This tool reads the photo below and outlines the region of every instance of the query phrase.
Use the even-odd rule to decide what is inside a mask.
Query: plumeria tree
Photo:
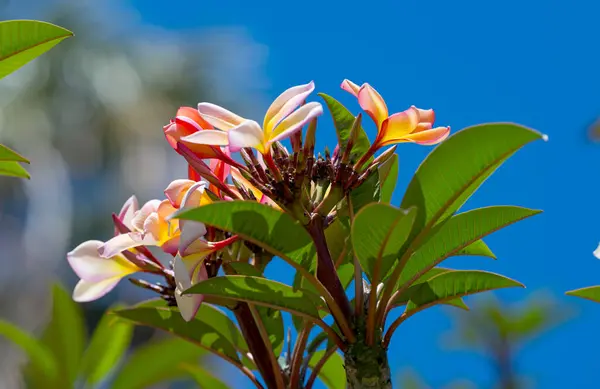
[[[390,115],[382,96],[369,84],[358,85],[344,79],[342,89],[356,97],[360,107],[376,125],[376,135],[372,143],[362,127],[363,113],[354,114],[331,96],[320,94],[333,120],[339,142],[334,150],[315,154],[315,143],[323,104],[308,100],[315,87],[312,82],[285,90],[269,107],[261,124],[210,103],[200,103],[197,108],[183,107],[163,130],[167,141],[190,165],[186,176],[167,185],[164,198],[141,203],[132,196],[114,216],[115,236],[105,241],[86,241],[67,254],[68,262],[81,279],[74,290],[73,299],[83,302],[101,298],[126,276],[135,285],[154,291],[160,298],[114,312],[123,319],[168,331],[198,345],[237,367],[259,388],[312,388],[318,377],[330,388],[392,388],[387,351],[395,330],[412,315],[438,304],[467,308],[461,297],[493,289],[522,286],[519,282],[494,273],[443,268],[437,265],[452,256],[495,256],[481,239],[496,230],[541,212],[514,206],[495,206],[458,213],[463,204],[500,165],[525,144],[545,137],[536,131],[510,123],[483,124],[465,129],[449,137],[450,127],[434,127],[434,111],[413,107]],[[422,163],[406,189],[399,208],[390,204],[398,173],[397,144],[438,145]],[[274,259],[286,262],[295,273],[292,286],[265,277],[265,270]],[[291,314],[296,336],[284,327],[283,313]],[[130,277],[135,273],[162,277],[161,283]],[[391,312],[398,307],[402,312],[398,317]]]

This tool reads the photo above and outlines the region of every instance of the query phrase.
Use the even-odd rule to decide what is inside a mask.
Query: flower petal
[[[122,279],[119,277],[113,277],[97,282],[91,282],[81,279],[77,284],[74,289],[73,294],[73,300],[77,302],[88,302],[93,301],[102,297],[112,290],[118,283]]]
[[[126,226],[130,229],[132,229],[132,222],[135,212],[137,212],[139,208],[139,204],[136,196],[131,196],[124,204],[118,216],[119,220]]]
[[[360,89],[357,96],[360,105],[363,110],[369,114],[369,115],[379,128],[381,127],[382,123],[388,116],[388,110],[385,102],[378,92],[367,83],[365,83]]]
[[[413,106],[412,108],[418,109],[417,110],[419,114],[419,122],[422,123],[430,123],[432,126],[435,120],[435,114],[433,109],[430,109],[426,110],[417,108]]]
[[[251,120],[247,120],[238,126],[228,131],[229,139],[229,148],[231,152],[236,152],[245,147],[252,147],[264,154],[266,150],[264,146],[264,134],[257,122]]]
[[[165,195],[170,202],[173,207],[179,208],[184,197],[186,193],[193,184],[196,182],[188,179],[177,179],[172,181],[164,191]]]
[[[208,279],[208,277],[204,263],[192,265],[191,271],[180,256],[176,256],[174,262],[174,271],[176,284],[175,295],[177,305],[184,320],[189,321],[194,318],[204,298],[204,295],[183,295],[182,292],[188,289],[195,283]]]
[[[179,250],[183,251],[193,242],[206,234],[206,227],[203,223],[183,220],[179,220],[179,224],[181,235],[179,245]],[[181,209],[187,209],[197,207],[212,202],[205,191],[206,187],[206,182],[197,182],[188,189],[182,201],[182,205]]]
[[[157,210],[160,205],[161,201],[156,199],[155,200],[151,200],[145,203],[135,214],[132,220],[132,230],[135,230],[139,232],[143,232],[143,227],[146,219],[149,215]]]
[[[346,91],[350,93],[356,97],[358,97],[358,93],[360,89],[360,86],[347,79],[344,79],[341,85],[341,88]]]
[[[99,251],[104,244],[102,241],[91,240],[82,243],[66,255],[67,259],[71,267],[78,277],[91,282],[104,280],[108,278],[130,274],[139,271],[139,268],[120,255],[114,255],[109,258],[102,258]]]
[[[212,129],[212,126],[206,121],[202,117],[197,109],[190,107],[180,107],[177,112],[176,119],[184,122],[188,124],[192,127],[197,131],[208,129]]]
[[[102,258],[108,259],[124,251],[143,245],[153,245],[157,242],[149,235],[142,236],[142,233],[138,232],[129,232],[131,233],[121,234],[116,236],[109,240],[98,248],[98,255]]]
[[[185,143],[202,145],[221,146],[226,146],[229,144],[227,132],[222,131],[218,130],[203,130],[187,136],[181,138],[181,142]]]
[[[406,136],[414,131],[419,123],[419,115],[417,109],[411,107],[405,111],[394,114],[384,121],[378,134],[376,142],[379,146],[379,147],[401,141],[406,141]]]
[[[316,102],[312,102],[302,106],[282,121],[274,130],[271,135],[270,139],[268,139],[269,143],[281,140],[287,138],[299,130],[306,124],[323,113],[323,109],[320,103]]]
[[[307,84],[295,86],[288,89],[277,97],[268,109],[264,119],[263,129],[267,137],[282,119],[283,119],[299,107],[314,90],[315,86],[313,80]]]
[[[241,124],[245,119],[217,105],[209,103],[198,103],[198,111],[201,117],[207,122],[216,128],[226,131]]]
[[[449,136],[450,132],[450,127],[439,127],[415,133],[405,136],[406,139],[412,142],[422,145],[434,145],[443,141]]]

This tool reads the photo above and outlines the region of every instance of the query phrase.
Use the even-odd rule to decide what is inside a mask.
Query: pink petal
[[[156,200],[151,200],[144,204],[141,209],[136,212],[132,220],[132,230],[136,230],[141,233],[143,230],[144,223],[146,219],[149,215],[157,210],[160,205],[161,201],[154,199]]]
[[[164,191],[165,195],[174,208],[179,208],[185,194],[188,190],[195,182],[191,180],[185,179],[176,179],[170,183],[168,187]]]
[[[186,143],[202,145],[221,146],[227,146],[229,142],[227,132],[222,131],[218,130],[203,130],[187,136],[181,138],[182,142]]]
[[[356,97],[358,97],[358,93],[360,89],[360,86],[347,79],[344,79],[341,85],[341,88],[346,91],[350,93]]]
[[[264,146],[264,134],[257,122],[250,120],[243,121],[243,123],[236,127],[231,129],[228,133],[229,137],[229,148],[231,152],[236,152],[245,147],[251,147],[256,149],[263,154],[267,151]]]
[[[208,279],[208,277],[204,263],[198,265],[198,263],[194,263],[189,266],[182,260],[180,256],[176,256],[174,262],[174,269],[176,284],[175,296],[180,313],[185,321],[190,321],[195,317],[204,297],[203,295],[183,295],[182,293],[194,284]]]
[[[104,280],[108,278],[130,274],[139,270],[139,268],[121,256],[114,255],[110,258],[105,258],[101,257],[99,251],[104,243],[100,241],[92,240],[82,243],[73,250],[67,254],[67,259],[72,269],[80,278],[91,282]]]
[[[215,128],[226,131],[241,124],[245,119],[217,105],[209,103],[200,103],[198,106],[198,111],[201,117]]]
[[[176,119],[180,120],[188,124],[192,127],[197,131],[199,131],[207,129],[211,129],[212,127],[208,122],[203,119],[198,110],[190,107],[181,107],[177,112]]]
[[[107,259],[119,254],[124,251],[143,245],[152,245],[157,243],[149,236],[142,236],[142,234],[138,232],[129,232],[131,233],[121,234],[116,236],[109,240],[98,248],[98,255],[103,258]]]
[[[97,282],[91,282],[81,279],[77,284],[74,289],[73,294],[73,300],[77,302],[88,302],[93,301],[102,297],[111,291],[118,283],[122,279],[119,277],[113,277],[115,278],[110,278]]]
[[[125,203],[119,213],[119,220],[126,226],[131,229],[132,227],[132,222],[135,212],[139,209],[139,205],[136,196],[131,196]]]
[[[316,102],[310,102],[312,103],[305,104],[282,121],[275,129],[271,135],[271,139],[267,140],[271,143],[277,141],[287,138],[292,135],[297,131],[301,130],[303,126],[323,113],[323,109],[320,103]]]
[[[435,114],[433,109],[430,109],[426,110],[417,108],[413,106],[413,108],[417,109],[417,110],[419,114],[419,122],[422,123],[430,123],[432,126],[435,120]]]
[[[421,145],[434,145],[440,143],[448,137],[450,133],[450,127],[439,127],[429,130],[423,131],[406,136],[406,139]]]
[[[264,119],[263,128],[266,135],[270,134],[280,121],[298,108],[314,90],[315,86],[313,80],[307,84],[296,86],[289,88],[276,98],[269,108]]]
[[[388,117],[388,110],[385,102],[378,92],[367,83],[365,83],[360,89],[358,93],[358,100],[361,107],[369,115],[379,128],[384,120]]]

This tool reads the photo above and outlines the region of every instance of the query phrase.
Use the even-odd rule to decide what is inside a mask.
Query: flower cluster
[[[135,197],[130,198],[119,213],[113,215],[115,230],[114,237],[105,242],[93,240],[82,243],[67,255],[68,262],[80,279],[73,293],[74,300],[85,302],[98,299],[113,289],[121,279],[138,272],[162,275],[165,284],[151,284],[142,280],[130,279],[134,284],[153,290],[172,305],[177,305],[185,320],[192,320],[202,301],[202,295],[186,295],[181,293],[194,284],[217,275],[223,262],[241,259],[232,252],[241,248],[255,256],[247,259],[251,265],[259,266],[256,258],[261,249],[233,235],[198,222],[179,220],[171,217],[179,210],[198,207],[217,201],[248,200],[266,204],[289,214],[306,225],[315,214],[323,217],[326,223],[336,217],[335,205],[348,193],[358,187],[383,163],[392,155],[394,148],[388,149],[375,159],[370,158],[381,148],[403,142],[431,145],[440,142],[449,135],[449,127],[433,127],[434,111],[411,107],[405,111],[390,115],[383,99],[370,84],[357,85],[345,79],[340,87],[357,97],[359,105],[373,120],[377,128],[376,138],[368,150],[356,158],[351,154],[361,123],[361,114],[356,117],[347,144],[337,146],[332,156],[326,149],[324,156],[314,154],[317,119],[324,112],[320,102],[305,102],[315,88],[313,82],[288,89],[275,99],[265,114],[262,125],[211,103],[200,103],[197,108],[183,107],[163,130],[168,143],[189,163],[188,178],[175,180],[164,191],[165,199],[148,201],[140,207]],[[154,246],[173,258],[168,265],[163,264],[152,251]],[[291,149],[286,148],[280,141],[290,140]],[[301,130],[308,125],[304,138]],[[230,153],[239,153],[237,159]]]

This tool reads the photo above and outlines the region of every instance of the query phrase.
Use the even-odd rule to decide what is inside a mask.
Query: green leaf
[[[53,382],[57,377],[58,369],[54,357],[49,349],[31,335],[12,324],[0,319],[0,335],[6,338],[23,350],[27,356],[31,364],[31,368],[38,372],[40,376],[39,378],[47,382]]]
[[[29,179],[30,177],[29,173],[16,161],[0,161],[0,175],[3,176],[17,177],[21,178],[25,178]]]
[[[227,385],[218,378],[216,377],[210,372],[204,368],[198,365],[192,365],[186,364],[181,367],[181,369],[187,372],[195,381],[201,389],[230,389]]]
[[[295,220],[288,214],[277,210],[267,205],[260,204],[255,201],[224,201],[205,205],[197,208],[177,213],[175,217],[179,219],[198,221],[238,235],[243,239],[252,242],[273,254],[280,257],[297,269],[301,269],[308,273],[314,254],[314,245],[307,231]],[[288,239],[291,235],[295,239]]]
[[[136,349],[127,360],[116,376],[110,387],[112,389],[145,389],[161,382],[187,376],[189,373],[177,367],[184,363],[196,364],[201,357],[206,355],[206,352],[192,343],[181,339],[173,338],[167,339],[146,344]]]
[[[399,252],[408,237],[417,212],[415,208],[408,210],[402,210],[383,203],[372,203],[363,208],[355,217],[352,227],[351,235],[354,252],[360,262],[361,266],[371,283],[378,284],[393,266],[398,257]]]
[[[397,183],[399,167],[398,166],[398,155],[394,154],[391,158],[378,168],[379,170],[379,176],[381,192],[381,202],[390,203]]]
[[[61,27],[45,22],[30,20],[12,20],[8,21],[0,22],[0,78],[2,78],[49,50],[64,39],[73,35],[73,33]]]
[[[72,387],[78,375],[86,342],[86,329],[82,311],[79,305],[72,300],[71,295],[67,292],[59,285],[55,284],[52,289],[53,303],[51,320],[44,332],[41,341],[52,353],[58,363],[59,374],[58,376],[60,387],[68,388]]]
[[[183,293],[190,294],[201,294],[209,296],[213,296],[265,306],[282,310],[290,313],[315,319],[319,318],[318,308],[324,305],[320,297],[305,290],[295,290],[289,286],[278,282],[263,278],[238,275],[232,276],[221,276],[208,279],[193,286]]]
[[[486,243],[482,240],[477,240],[455,254],[455,256],[481,256],[496,259],[495,255],[489,248]]]
[[[346,389],[346,376],[344,368],[343,359],[336,351],[328,359],[322,367],[318,375],[319,379],[325,384],[328,389]],[[326,351],[324,350],[319,350],[314,353],[309,362],[309,367],[314,368],[324,355]]]
[[[120,320],[107,312],[103,316],[97,325],[81,362],[81,371],[88,384],[94,385],[102,382],[118,363],[126,352],[129,346],[132,336],[134,327],[131,323]],[[119,305],[111,309],[117,309],[121,308]]]
[[[332,116],[340,147],[340,153],[341,155],[346,148],[352,126],[355,120],[355,116],[345,107],[334,98],[323,93],[319,93],[318,95],[323,98]],[[350,161],[354,163],[367,152],[370,147],[370,142],[362,126],[358,129],[358,133],[350,155]],[[368,160],[371,161],[372,157]]]
[[[408,260],[402,271],[398,286],[405,287],[408,282],[424,274],[447,258],[457,254],[464,248],[485,236],[516,222],[537,214],[542,211],[513,206],[495,206],[472,210],[456,215],[435,227],[429,240],[422,245]]]
[[[283,348],[285,337],[285,329],[282,315],[280,310],[262,306],[257,307],[257,309],[264,325],[270,341],[272,349],[277,357],[280,355]]]
[[[585,299],[600,303],[600,285],[598,286],[594,286],[573,290],[566,292],[566,295],[579,297]]]
[[[419,284],[424,283],[433,278],[443,273],[457,271],[452,269],[439,267],[436,267],[431,269],[416,280],[412,285],[414,287]],[[407,304],[410,299],[411,295],[411,289],[407,289],[399,296],[393,300],[393,307],[401,306]],[[464,302],[461,298],[459,298],[446,301],[445,304],[448,305],[465,310],[469,310],[468,306]]]
[[[409,184],[400,208],[406,209],[415,205],[419,211],[413,234],[426,234],[439,220],[443,220],[458,210],[477,189],[500,165],[525,144],[544,137],[538,132],[519,125],[508,123],[490,123],[467,128],[454,134],[434,149],[422,163]]]
[[[368,177],[366,181],[357,188],[353,189],[350,193],[351,202],[354,215],[355,215],[365,206],[374,202],[379,202],[381,198],[381,194],[379,178],[379,174],[377,170],[374,170],[372,174]]]
[[[0,161],[13,161],[26,163],[30,163],[30,161],[24,157],[13,150],[4,145],[0,144]]]
[[[521,283],[498,274],[481,271],[460,271],[455,271],[445,272],[433,277],[427,281],[409,288],[410,299],[406,307],[406,313],[410,314],[413,311],[461,297],[486,291],[511,287],[524,287]]]
[[[202,304],[196,317],[189,322],[184,321],[176,307],[157,306],[156,301],[151,301],[129,308],[113,312],[120,317],[131,321],[137,324],[153,327],[170,333],[188,341],[227,360],[240,361],[235,347],[247,351],[247,347],[239,331],[233,322],[222,312],[207,304]]]

